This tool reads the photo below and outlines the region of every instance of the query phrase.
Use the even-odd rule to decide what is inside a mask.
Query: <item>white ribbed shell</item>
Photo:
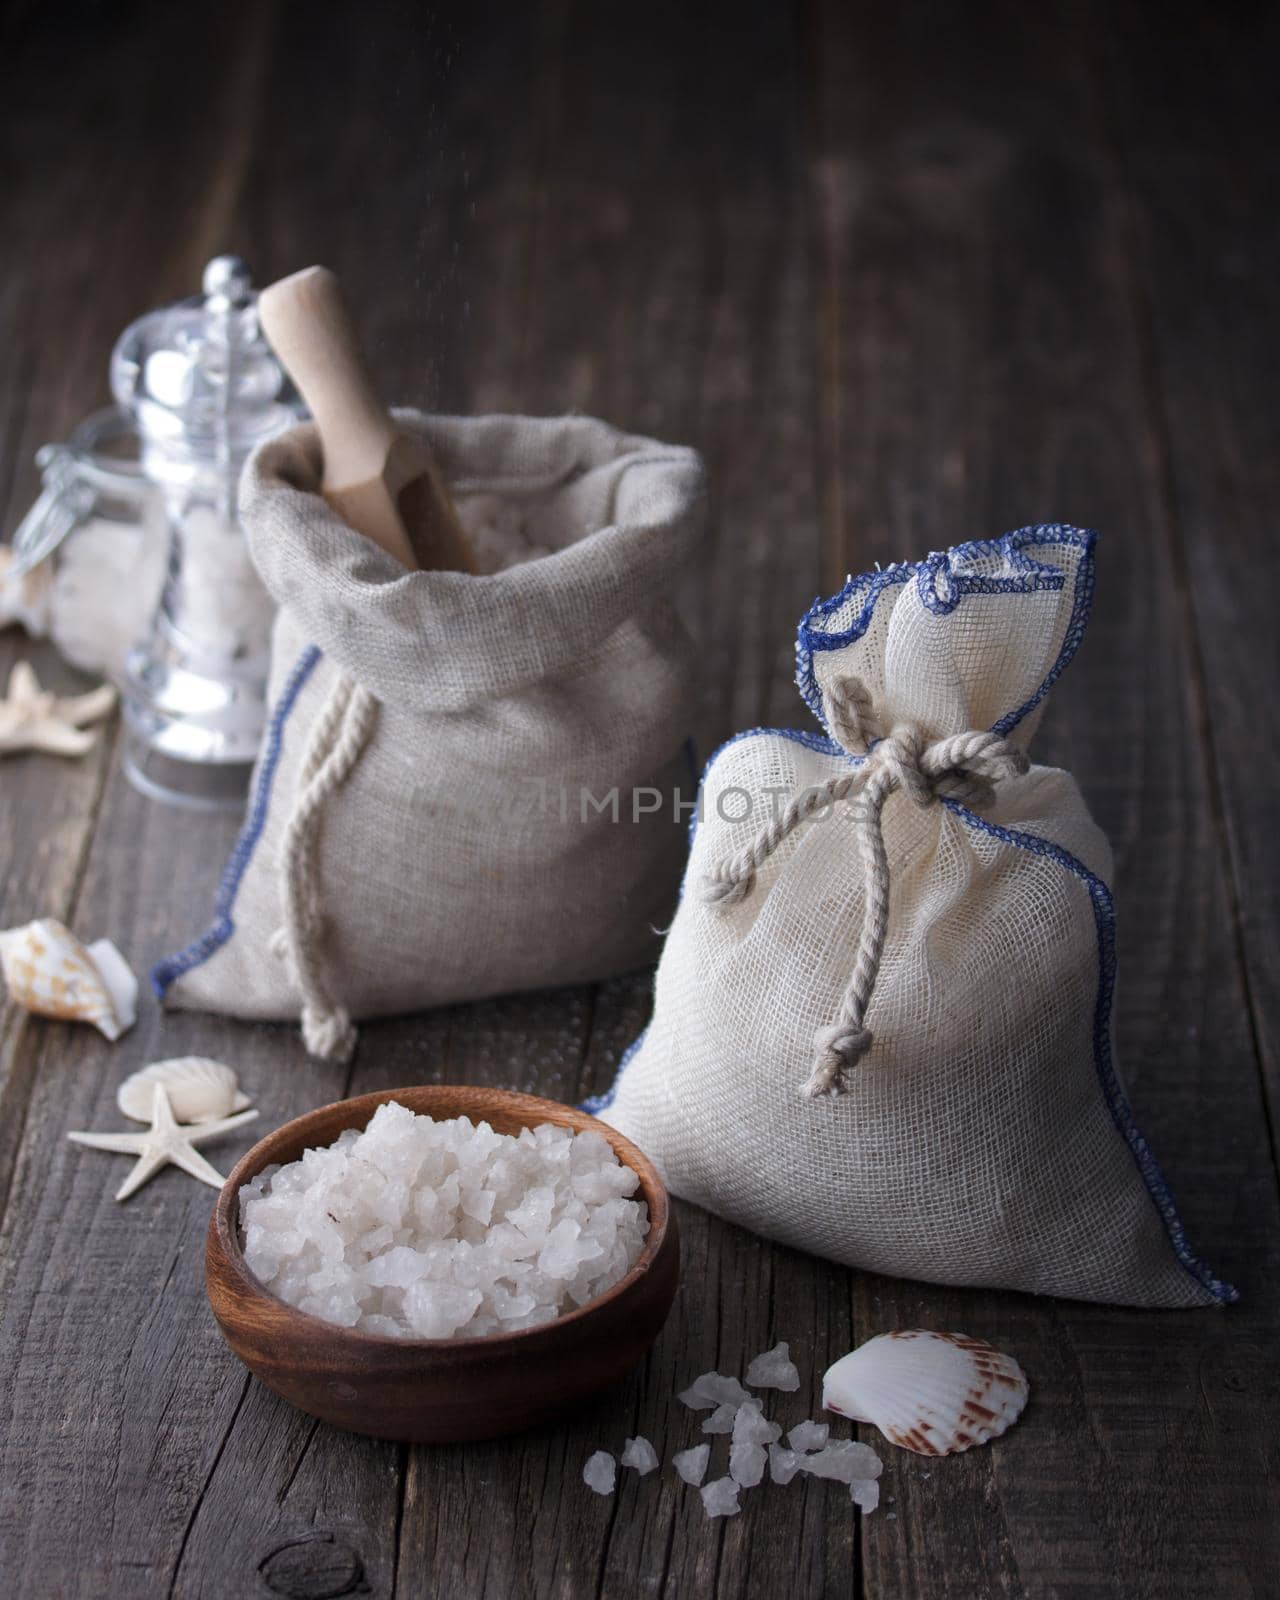
[[[824,1376],[823,1407],[854,1420],[873,1424],[894,1444],[922,1455],[940,1456],[969,1449],[1003,1434],[1021,1414],[1028,1396],[1028,1384],[1017,1361],[985,1342],[962,1334],[921,1330],[900,1330],[875,1337],[831,1366]]]
[[[249,1098],[239,1091],[237,1076],[229,1066],[207,1058],[188,1056],[153,1063],[133,1073],[122,1082],[117,1091],[117,1104],[122,1113],[138,1121],[149,1122],[151,1118],[155,1084],[163,1084],[174,1116],[179,1123],[199,1123],[224,1117],[248,1107]]]

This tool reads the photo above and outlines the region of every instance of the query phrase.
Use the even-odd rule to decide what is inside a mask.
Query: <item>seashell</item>
[[[86,947],[59,921],[48,917],[0,933],[0,966],[11,997],[32,1014],[66,1020],[90,1022],[114,1042],[136,1022],[137,979],[115,946],[105,939]]]
[[[875,1337],[832,1365],[824,1376],[823,1407],[852,1420],[872,1423],[894,1444],[922,1455],[940,1456],[969,1449],[1003,1434],[1020,1416],[1028,1396],[1028,1384],[1018,1363],[986,1342],[957,1333],[901,1329]]]
[[[120,1084],[116,1095],[118,1108],[126,1116],[145,1123],[151,1120],[155,1087],[158,1083],[165,1088],[174,1118],[180,1123],[202,1123],[226,1117],[247,1107],[250,1099],[239,1090],[237,1076],[229,1066],[208,1058],[186,1056],[152,1063],[133,1073]]]
[[[49,632],[52,568],[48,562],[43,562],[21,577],[15,576],[12,570],[15,560],[12,550],[0,546],[0,629],[15,624],[21,625],[33,639],[43,637]]]

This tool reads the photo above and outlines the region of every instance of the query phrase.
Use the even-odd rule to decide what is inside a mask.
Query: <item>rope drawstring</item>
[[[367,743],[376,718],[377,703],[368,692],[340,675],[313,726],[299,777],[298,789],[283,839],[281,867],[285,922],[271,941],[275,954],[292,958],[303,1000],[300,1024],[308,1053],[323,1060],[347,1061],[354,1050],[356,1035],[349,1013],[334,997],[322,957],[325,928],[315,847],[320,813],[325,802],[346,780]]]
[[[874,1037],[864,1022],[880,968],[888,922],[890,871],[883,838],[882,813],[887,797],[900,788],[922,809],[949,798],[979,808],[992,802],[996,782],[1028,771],[1028,755],[1000,734],[973,730],[928,743],[918,728],[902,722],[884,731],[867,688],[855,677],[837,679],[823,694],[829,732],[849,755],[864,757],[860,765],[798,795],[738,855],[712,869],[697,886],[700,898],[723,909],[751,894],[757,871],[789,835],[816,813],[852,796],[854,826],[864,887],[863,918],[853,970],[834,1021],[817,1031],[811,1072],[801,1091],[810,1098],[846,1092],[845,1075],[870,1049]]]

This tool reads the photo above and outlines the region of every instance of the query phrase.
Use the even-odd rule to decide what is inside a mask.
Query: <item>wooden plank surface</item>
[[[1150,39],[1122,15],[1105,30],[1109,117],[1121,182],[1129,199],[1135,263],[1135,317],[1149,365],[1152,407],[1164,430],[1163,472],[1176,565],[1205,685],[1193,725],[1212,762],[1230,865],[1234,929],[1243,958],[1251,1023],[1270,1086],[1273,1126],[1280,1081],[1280,882],[1275,869],[1275,833],[1280,811],[1280,708],[1268,687],[1280,680],[1280,636],[1272,617],[1280,582],[1280,546],[1271,535],[1280,471],[1280,415],[1273,401],[1274,348],[1267,336],[1280,318],[1280,233],[1266,199],[1280,179],[1280,154],[1274,134],[1274,97],[1254,65],[1280,48],[1280,13],[1263,7],[1252,13],[1206,12]],[[1201,97],[1205,82],[1216,85],[1211,104]]]
[[[832,26],[824,42],[830,83],[823,168],[833,255],[839,256],[841,397],[850,419],[832,468],[847,479],[839,495],[872,547],[848,558],[856,564],[1051,515],[1102,529],[1097,599],[1084,650],[1055,692],[1037,752],[1072,769],[1116,847],[1121,969],[1117,1051],[1139,1118],[1180,1198],[1191,1237],[1246,1294],[1228,1314],[1167,1317],[935,1290],[859,1276],[854,1288],[857,1334],[940,1320],[1014,1349],[1041,1381],[1040,1401],[1053,1422],[939,1470],[901,1463],[900,1518],[866,1523],[868,1593],[1263,1594],[1279,1566],[1277,1478],[1265,1419],[1245,1397],[1269,1386],[1267,1341],[1280,1309],[1274,1278],[1278,1219],[1257,1064],[1234,943],[1228,861],[1210,752],[1194,737],[1205,690],[1187,621],[1142,340],[1134,319],[1132,233],[1099,102],[1103,94],[1087,31],[1073,33],[1064,14],[950,14],[925,5],[862,13],[860,26]],[[923,99],[915,117],[901,117],[914,91]]]
[[[186,207],[217,227],[210,126],[239,82],[239,43],[226,36],[209,40],[186,85],[165,76],[146,94],[156,58],[180,52],[189,39],[172,20],[148,22],[144,33],[95,14],[77,14],[61,33],[17,12],[9,18],[5,49],[11,68],[4,136],[5,224],[0,241],[0,307],[7,351],[0,375],[0,507],[7,536],[40,488],[33,458],[41,443],[60,439],[107,398],[107,362],[115,336],[148,305],[190,290],[199,274],[201,243],[174,234],[173,215]],[[77,763],[7,762],[0,785],[0,926],[27,919],[32,910],[71,919],[113,742],[109,731],[92,757]],[[22,1016],[7,1007],[0,1015],[0,1197],[7,1187],[37,1047]],[[0,679],[21,654],[31,657],[45,686],[65,691],[84,686],[46,644],[31,650],[15,630],[0,634]],[[92,142],[73,106],[106,121],[118,140]],[[172,208],[156,206],[153,196],[162,190]],[[150,136],[156,126],[167,129],[165,142]],[[109,88],[112,117],[103,102]]]
[[[343,1435],[300,1416],[248,1378],[222,1346],[203,1301],[201,1243],[212,1194],[171,1172],[118,1208],[114,1159],[71,1148],[67,1129],[115,1126],[114,1085],[142,1061],[194,1049],[235,1062],[267,1127],[343,1093],[431,1079],[502,1083],[572,1101],[604,1085],[647,1013],[649,978],[504,1000],[368,1028],[351,1070],[307,1064],[293,1031],[145,1010],[122,1044],[0,1012],[0,1566],[14,1595],[741,1596],[1263,1596],[1280,1582],[1275,1446],[1278,1197],[1261,1068],[1275,1064],[1274,881],[1267,604],[1275,572],[1266,523],[1268,333],[1275,334],[1274,235],[1256,225],[1264,170],[1237,157],[1263,138],[1265,87],[1250,68],[1267,41],[1241,18],[1150,32],[1126,11],[1074,27],[1075,8],[738,6],[730,21],[701,8],[475,4],[423,12],[245,4],[206,19],[142,9],[11,8],[10,195],[0,305],[10,356],[0,380],[0,480],[9,528],[32,493],[31,451],[101,401],[110,340],[137,312],[194,286],[204,256],[234,247],[266,278],[324,258],[346,277],[388,393],[445,409],[584,410],[703,449],[716,487],[712,530],[684,599],[701,638],[699,740],[705,752],[738,727],[806,720],[789,678],[795,618],[848,570],[1050,515],[1102,526],[1105,540],[1092,636],[1053,700],[1038,753],[1072,768],[1116,846],[1122,937],[1118,1048],[1138,1113],[1177,1190],[1193,1239],[1245,1296],[1226,1313],[1146,1314],[893,1282],[830,1267],[681,1207],[685,1281],[668,1329],[630,1382],[567,1424],[484,1447],[412,1450]],[[707,1523],[695,1496],[665,1472],[598,1501],[578,1480],[585,1454],[641,1431],[666,1455],[698,1436],[671,1394],[691,1376],[790,1337],[806,1374],[794,1415],[816,1413],[821,1368],[856,1340],[892,1325],[960,1326],[1017,1352],[1036,1392],[1025,1422],[995,1449],[936,1464],[888,1451],[882,1510],[861,1522],[836,1490],[807,1480],[760,1492],[737,1520]],[[199,923],[233,825],[158,809],[124,785],[111,738],[85,763],[16,759],[0,770],[0,926],[50,911],[117,938],[139,971]],[[209,1150],[224,1171],[252,1136]]]

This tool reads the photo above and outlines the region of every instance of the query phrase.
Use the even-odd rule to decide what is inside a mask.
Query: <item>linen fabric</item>
[[[282,861],[288,827],[353,689],[366,712],[342,775],[318,807],[307,865],[318,901],[298,919],[318,944],[334,1001],[354,1018],[396,1013],[502,992],[602,978],[638,965],[656,954],[655,924],[669,918],[686,846],[672,790],[690,784],[686,742],[693,645],[673,606],[673,588],[701,530],[703,470],[696,452],[630,436],[588,417],[451,419],[399,414],[431,444],[486,573],[408,571],[345,525],[318,494],[322,460],[315,430],[303,426],[264,445],[246,465],[240,508],[254,562],[279,611],[274,626],[270,724],[254,778],[249,816],[224,880],[210,931],[154,970],[153,984],[170,1004],[253,1018],[296,1017],[304,1000],[288,935]]]
[[[815,1052],[849,996],[866,907],[865,818],[856,804],[834,804],[751,856],[772,803],[836,782],[863,759],[829,736],[762,728],[739,735],[707,767],[682,900],[659,964],[652,1021],[596,1111],[649,1154],[675,1194],[772,1239],[860,1268],[940,1283],[993,1286],[1138,1306],[1190,1307],[1235,1298],[1190,1252],[1170,1196],[1131,1115],[1112,1062],[1111,1011],[1115,958],[1110,849],[1069,773],[1041,766],[1001,778],[979,802],[891,792],[881,814],[889,890],[882,952],[864,1022],[872,1042],[841,1078],[842,1093],[805,1098]],[[884,732],[905,728],[921,747],[972,730],[990,730],[1020,760],[1051,687],[1080,643],[1093,589],[1094,535],[1049,524],[864,575],[809,611],[798,632],[798,686],[820,717],[841,685],[860,685]],[[748,893],[715,903],[700,891],[725,882],[725,863],[758,861]]]

